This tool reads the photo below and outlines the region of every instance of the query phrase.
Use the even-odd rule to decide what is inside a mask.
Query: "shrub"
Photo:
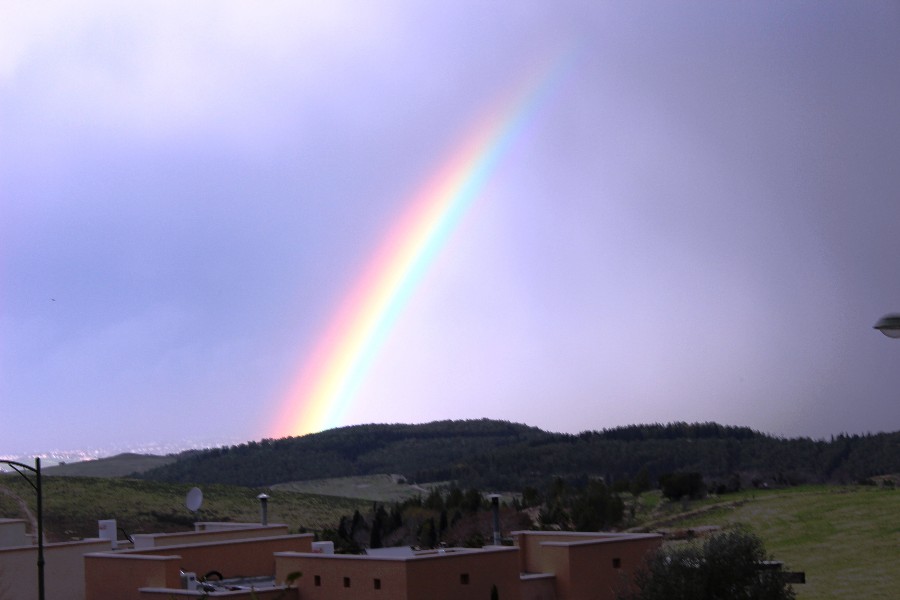
[[[636,592],[620,594],[620,599],[637,600],[730,600],[738,598],[745,600],[793,600],[796,594],[785,580],[783,569],[777,563],[774,568],[762,568],[767,558],[761,539],[746,530],[738,527],[718,534],[701,543],[696,542],[663,547],[649,558],[644,569],[636,574]]]

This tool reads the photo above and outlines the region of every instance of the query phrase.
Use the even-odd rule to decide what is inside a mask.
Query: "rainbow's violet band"
[[[396,223],[333,318],[294,382],[272,429],[276,437],[312,433],[339,426],[353,403],[354,398],[378,352],[420,281],[507,151],[534,117],[571,62],[571,53],[566,53],[540,69],[497,111],[489,111],[481,125],[473,128],[460,146],[411,200],[408,211]]]

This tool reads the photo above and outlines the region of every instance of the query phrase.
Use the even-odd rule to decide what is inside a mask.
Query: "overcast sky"
[[[425,274],[378,353],[340,424],[494,417],[569,433],[644,422],[718,421],[790,437],[900,430],[900,345],[871,329],[880,315],[900,310],[900,6],[895,2],[444,2],[363,1],[249,2],[0,2],[0,454],[271,438],[291,387],[336,310],[411,199],[487,112],[553,56],[574,47],[570,65],[497,166]]]

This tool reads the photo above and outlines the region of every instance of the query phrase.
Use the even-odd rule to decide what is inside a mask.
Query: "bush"
[[[685,497],[689,497],[693,499],[702,498],[705,494],[706,488],[701,474],[694,472],[678,472],[661,475],[659,481],[663,496],[671,500],[677,500]]]
[[[730,600],[738,598],[745,600],[792,600],[796,596],[790,585],[786,583],[782,568],[761,568],[767,557],[762,542],[758,537],[742,528],[734,528],[713,536],[702,543],[692,543],[663,547],[648,559],[644,569],[636,574],[636,592],[620,595],[620,599],[637,600]]]

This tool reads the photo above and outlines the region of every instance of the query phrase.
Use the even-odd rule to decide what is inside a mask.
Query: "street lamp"
[[[873,327],[888,337],[895,338],[900,338],[900,314],[889,314],[882,317]]]
[[[0,463],[4,463],[10,466],[26,480],[34,489],[37,495],[37,527],[38,549],[37,570],[38,568],[38,596],[39,600],[45,600],[44,576],[43,531],[43,517],[42,494],[41,472],[40,457],[35,457],[35,467],[12,461],[4,460],[0,460]],[[22,470],[34,472],[35,477],[33,482]]]

